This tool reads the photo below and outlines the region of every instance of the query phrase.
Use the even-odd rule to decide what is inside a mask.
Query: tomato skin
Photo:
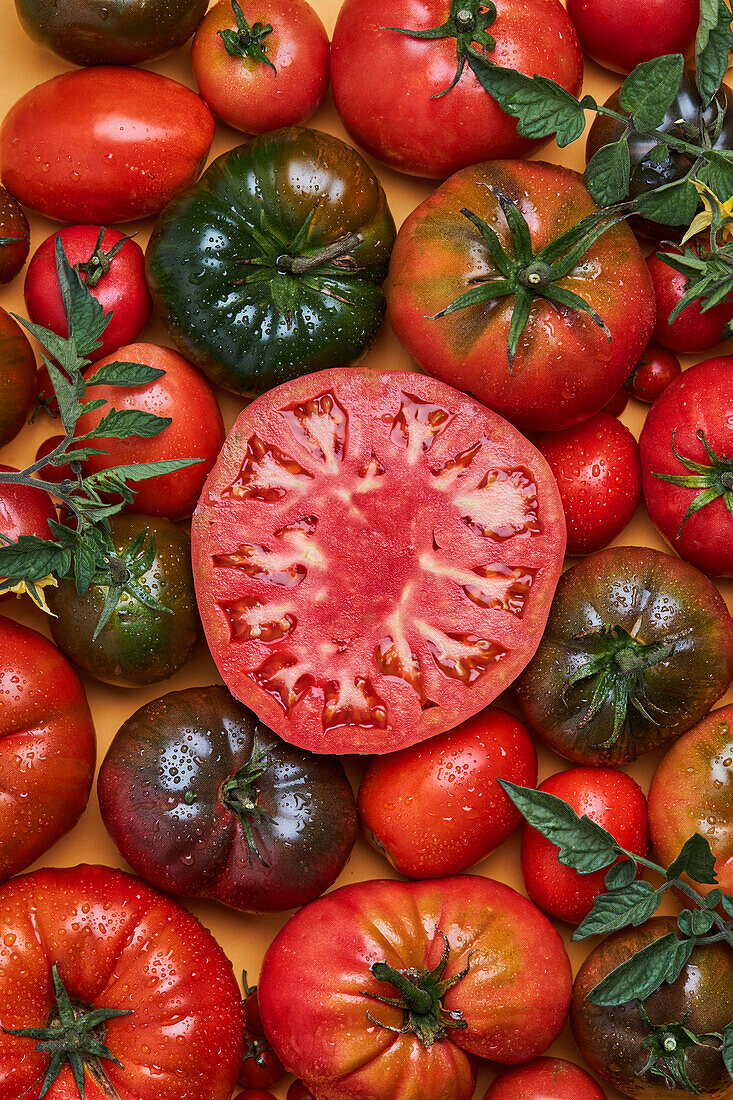
[[[266,55],[277,71],[257,59],[230,56],[219,34],[222,29],[237,30],[231,0],[220,0],[207,13],[195,36],[192,47],[191,62],[200,94],[217,116],[230,126],[249,134],[260,134],[282,127],[302,124],[314,114],[327,90],[329,82],[329,39],[320,17],[305,0],[246,0],[241,6],[245,18],[251,27],[257,22],[272,25],[273,31],[262,40]]]
[[[642,6],[635,0],[567,0],[567,9],[585,53],[602,66],[620,73],[630,73],[638,64],[666,54],[681,53],[686,56],[692,51],[700,15],[700,0],[647,0]]]
[[[539,789],[562,799],[580,815],[586,815],[609,832],[623,848],[646,857],[649,839],[646,800],[638,784],[628,776],[614,768],[578,767],[551,776],[540,785]],[[522,841],[522,871],[529,898],[551,918],[578,925],[591,910],[595,896],[605,891],[604,879],[608,868],[584,875],[559,863],[557,856],[558,848],[529,826],[525,826]]]
[[[308,1088],[300,1081],[296,1081],[291,1084],[287,1094],[287,1100],[315,1100],[315,1098]]]
[[[639,440],[644,497],[651,520],[676,553],[711,576],[733,576],[733,518],[721,495],[682,523],[689,507],[703,489],[678,486],[662,480],[654,474],[694,476],[672,452],[672,441],[679,455],[709,467],[711,461],[697,432],[703,430],[709,444],[717,454],[730,460],[733,456],[733,356],[724,356],[703,361],[688,369],[666,388],[649,411]]]
[[[373,156],[394,169],[439,179],[480,160],[523,156],[541,143],[518,136],[516,121],[502,111],[467,65],[455,88],[436,99],[452,83],[458,66],[456,37],[422,40],[398,33],[394,28],[426,29],[441,26],[449,16],[450,4],[444,0],[346,0],[339,12],[332,41],[331,78],[336,107],[350,136]],[[575,31],[559,0],[496,0],[497,18],[488,31],[497,42],[490,56],[495,63],[555,80],[574,95],[582,84],[582,56]]]
[[[237,1095],[237,1100],[277,1100],[271,1092],[260,1089],[246,1089],[241,1093]]]
[[[388,1096],[393,1100],[470,1100],[477,1071],[471,1054],[510,1064],[537,1056],[555,1039],[566,1020],[571,969],[559,935],[537,908],[509,887],[482,877],[463,875],[429,882],[367,881],[331,892],[298,912],[273,941],[265,956],[259,986],[262,1016],[268,1038],[281,1060],[321,1100],[354,1100],[369,1096]],[[473,952],[467,974],[444,995],[445,1010],[462,1013],[467,1029],[450,1029],[445,1039],[426,1048],[414,1034],[397,1035],[371,1023],[366,1010],[383,1024],[401,1027],[403,1010],[373,1000],[368,994],[393,995],[390,983],[377,981],[369,967],[379,960],[398,968],[433,969],[446,947],[440,929],[450,943],[446,979],[465,969],[469,952]],[[299,1026],[292,1027],[297,1005]]]
[[[566,431],[541,434],[537,440],[537,447],[546,459],[557,481],[563,503],[568,532],[567,555],[585,555],[604,548],[627,526],[633,516],[641,497],[641,468],[636,440],[628,429],[610,414],[603,412]]]
[[[22,208],[15,198],[5,188],[0,188],[0,238],[9,238],[8,243],[0,243],[0,285],[9,282],[18,274],[26,260],[30,245],[30,230],[28,221]]]
[[[392,256],[387,286],[389,316],[398,339],[424,370],[471,394],[523,430],[558,431],[572,426],[599,412],[622,385],[652,335],[655,313],[652,281],[635,237],[624,224],[613,227],[587,252],[583,262],[595,272],[593,278],[570,276],[561,283],[587,300],[610,328],[611,342],[585,312],[560,308],[559,313],[547,300],[535,297],[511,375],[507,359],[507,339],[516,296],[503,297],[489,307],[485,301],[441,317],[434,317],[480,278],[500,277],[490,252],[475,226],[460,211],[464,207],[490,223],[511,255],[513,247],[499,201],[489,188],[494,186],[518,204],[529,224],[534,250],[544,247],[596,208],[581,176],[571,170],[540,162],[494,161],[457,172],[409,215],[400,229]]]
[[[614,417],[619,417],[623,412],[627,406],[629,394],[625,383],[608,402],[604,407],[602,411]]]
[[[31,414],[36,398],[38,379],[35,356],[29,342],[22,329],[10,315],[0,307],[0,447],[5,446],[18,434]]]
[[[48,868],[11,880],[0,889],[0,922],[5,933],[14,936],[15,949],[0,956],[0,1014],[6,1027],[46,1026],[53,1000],[51,965],[54,960],[72,1001],[81,1006],[126,1009],[130,1014],[107,1021],[105,1042],[123,1067],[105,1059],[102,1063],[111,1084],[121,1095],[154,1100],[229,1100],[242,1059],[243,1041],[241,1003],[231,964],[212,936],[195,917],[171,899],[151,889],[135,877],[106,867],[85,865],[62,869]],[[0,1033],[0,1099],[11,1100],[22,1095],[37,1100],[50,1055],[34,1051],[34,1040]],[[69,1064],[65,1065],[48,1095],[51,1100],[79,1100]],[[93,1086],[87,1071],[87,1096],[104,1096],[102,1089]]]
[[[562,1059],[545,1057],[502,1072],[485,1094],[483,1100],[606,1100],[605,1094],[593,1079],[577,1065]]]
[[[238,1079],[238,1083],[247,1089],[258,1090],[264,1090],[278,1083],[286,1075],[282,1065],[267,1041],[262,1039],[253,1042],[253,1037],[246,1034],[245,1039],[245,1055]]]
[[[0,882],[21,872],[75,826],[86,806],[94,776],[96,755],[95,731],[84,688],[75,671],[55,647],[39,633],[0,616],[0,683],[3,687],[3,705],[0,709],[0,749],[4,796],[0,808]],[[53,695],[45,689],[52,682]]]
[[[70,462],[60,466],[51,463],[39,470],[39,475],[44,481],[59,484],[65,480],[74,477]],[[65,437],[59,435],[50,437],[43,441],[39,446],[34,461],[44,458],[54,450],[63,441]]]
[[[520,823],[521,817],[497,782],[500,777],[522,786],[535,787],[537,780],[537,756],[530,733],[523,723],[498,707],[490,707],[458,727],[418,745],[372,760],[360,788],[358,801],[360,820],[369,840],[402,875],[422,879],[454,874],[469,868],[502,844]]]
[[[97,361],[136,339],[150,318],[152,303],[145,279],[144,254],[136,241],[127,240],[109,263],[111,268],[89,290],[101,304],[105,314],[113,313],[101,338],[101,346],[87,357],[92,362]],[[90,260],[103,227],[91,225],[68,226],[46,239],[35,252],[27,269],[24,288],[24,296],[30,319],[63,337],[68,337],[68,327],[57,276],[55,260],[55,241],[60,238],[68,261],[73,266],[83,264]],[[113,229],[106,228],[100,250],[106,254],[123,238],[123,234]],[[81,279],[86,283],[88,275],[80,270]]]
[[[204,483],[224,442],[225,433],[220,409],[214,392],[206,379],[187,360],[171,349],[147,343],[137,343],[118,349],[87,372],[87,381],[101,366],[114,361],[141,363],[166,372],[163,376],[145,385],[136,387],[94,386],[90,391],[90,397],[107,400],[108,404],[83,415],[78,422],[77,433],[83,434],[97,427],[110,408],[145,411],[173,420],[160,434],[151,438],[135,436],[125,439],[99,437],[93,444],[108,453],[87,458],[84,467],[93,474],[118,465],[176,459],[200,459],[196,464],[131,485],[135,494],[133,505],[128,509],[136,513],[179,520],[192,515]]]
[[[654,338],[662,347],[681,353],[698,353],[717,347],[726,337],[726,328],[733,319],[733,299],[727,299],[706,312],[701,312],[702,303],[694,301],[682,311],[672,324],[668,323],[670,314],[687,292],[688,281],[686,276],[672,268],[659,258],[659,254],[666,253],[672,255],[680,253],[672,245],[651,254],[646,261],[653,281],[657,305],[657,317]]]
[[[640,402],[652,404],[660,395],[681,373],[681,367],[678,359],[672,352],[652,342],[648,346],[641,359],[627,380],[626,386],[630,395]]]
[[[56,513],[52,500],[44,490],[20,484],[0,484],[0,532],[7,538],[15,542],[21,535],[29,535],[47,539],[52,537],[47,521],[56,519]],[[18,472],[15,467],[0,464],[0,472]]]
[[[608,974],[632,955],[663,935],[677,931],[677,921],[668,917],[654,917],[639,928],[629,928],[611,935],[601,942],[584,961],[575,979],[571,1015],[573,1035],[583,1057],[594,1073],[628,1096],[646,1100],[664,1100],[673,1095],[688,1096],[689,1090],[668,1088],[663,1078],[649,1072],[641,1073],[649,1059],[649,1048],[642,1044],[649,1033],[640,1013],[638,1000],[611,1007],[596,1006],[587,1001],[587,994]],[[733,960],[730,947],[720,942],[696,947],[674,983],[663,985],[642,1003],[652,1024],[682,1023],[697,1035],[720,1031],[733,1017]],[[722,1059],[719,1045],[707,1044],[687,1048],[686,1068],[695,1089],[708,1100],[717,1100],[730,1093],[731,1081]]]
[[[213,140],[215,119],[197,94],[175,81],[148,71],[114,66],[103,66],[61,74],[29,91],[10,109],[0,128],[0,159],[3,183],[24,204],[46,216],[65,222],[103,224],[121,222],[155,214],[197,178]],[[39,162],[50,167],[48,171],[38,171]]]
[[[733,704],[712,712],[675,742],[658,765],[649,790],[649,823],[655,854],[667,865],[676,857],[685,841],[696,831],[707,839],[716,859],[715,871],[720,888],[726,893],[733,893],[733,816],[730,794],[733,753]],[[714,887],[706,884],[694,884],[699,893],[706,895]]]

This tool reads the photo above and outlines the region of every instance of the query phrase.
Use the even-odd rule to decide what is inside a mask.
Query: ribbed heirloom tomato
[[[560,571],[566,536],[558,490],[542,456],[514,428],[472,399],[435,380],[412,373],[342,368],[296,379],[260,397],[241,413],[205,486],[192,523],[192,545],[198,604],[212,654],[227,687],[285,740],[317,752],[390,752],[451,728],[489,704],[519,673],[536,650]]]

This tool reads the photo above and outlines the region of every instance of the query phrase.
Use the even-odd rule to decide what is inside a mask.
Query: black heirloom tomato
[[[207,8],[208,0],[60,0],[15,0],[16,9],[23,27],[33,39],[62,57],[78,65],[115,64],[130,64],[152,59],[182,45],[193,35]]]
[[[566,572],[560,579],[542,643],[517,684],[517,696],[526,720],[555,751],[578,764],[615,764],[630,760],[657,747],[693,726],[727,690],[733,676],[733,622],[716,587],[694,567],[672,556],[643,547],[614,547],[590,556]]]
[[[341,140],[321,132],[295,127],[275,131],[218,157],[196,185],[170,203],[157,222],[147,253],[148,277],[153,296],[166,328],[181,350],[215,382],[238,394],[258,394],[301,374],[352,362],[364,352],[379,330],[386,307],[382,288],[395,235],[394,223],[380,182],[360,155]]]
[[[219,685],[170,693],[143,706],[124,723],[114,739],[100,770],[98,791],[103,820],[125,858],[137,873],[161,890],[181,896],[209,896],[246,912],[278,911],[300,906],[320,895],[338,877],[356,840],[357,818],[354,797],[340,761],[335,758],[314,755],[286,744]]]

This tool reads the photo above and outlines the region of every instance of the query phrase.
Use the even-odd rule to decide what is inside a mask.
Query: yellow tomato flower
[[[684,245],[687,241],[712,225],[714,209],[719,213],[722,238],[724,242],[733,240],[733,196],[723,203],[718,198],[707,185],[698,180],[693,180],[692,182],[704,206],[704,210],[697,214],[692,222],[681,243]]]

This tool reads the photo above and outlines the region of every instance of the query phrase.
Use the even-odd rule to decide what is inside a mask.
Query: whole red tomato
[[[520,823],[520,815],[497,782],[499,778],[532,788],[537,782],[537,755],[530,733],[522,722],[497,707],[490,707],[456,728],[413,747],[373,759],[360,786],[358,801],[360,820],[369,841],[404,875],[422,879],[454,874],[469,868],[502,844]]]
[[[224,442],[223,421],[215,394],[205,377],[176,351],[152,344],[139,343],[123,347],[99,362],[86,373],[86,380],[89,385],[96,371],[115,361],[139,363],[164,372],[159,378],[142,386],[128,387],[100,384],[89,388],[89,398],[106,400],[106,405],[86,413],[78,421],[76,433],[82,435],[96,428],[110,409],[143,411],[167,418],[171,421],[159,435],[148,438],[134,435],[124,439],[100,437],[93,444],[107,453],[85,459],[85,469],[94,474],[119,465],[153,462],[164,460],[199,460],[189,466],[132,485],[135,497],[130,509],[137,513],[179,520],[192,514],[204,483]]]
[[[503,1071],[496,1079],[484,1096],[484,1100],[606,1100],[604,1093],[594,1080],[576,1064],[557,1058],[539,1058],[526,1064]]]
[[[152,301],[146,284],[144,254],[140,246],[116,230],[93,225],[68,226],[49,237],[39,246],[28,266],[24,288],[25,301],[30,319],[63,337],[68,337],[68,327],[56,270],[55,255],[56,240],[60,239],[69,263],[74,266],[93,295],[101,304],[105,314],[111,314],[99,348],[87,357],[93,362],[134,341],[148,322],[152,308]]]
[[[686,840],[695,832],[707,838],[716,859],[715,869],[719,887],[726,893],[733,894],[733,799],[731,795],[733,780],[733,704],[712,712],[675,742],[658,765],[649,790],[649,822],[653,847],[659,859],[667,866],[675,859]],[[712,885],[694,884],[699,893],[706,894],[712,889]]]
[[[540,435],[536,442],[539,449],[546,459],[558,483],[567,525],[567,554],[572,555],[585,555],[604,548],[625,528],[632,518],[641,498],[641,468],[636,440],[628,429],[609,413],[602,412],[583,423],[561,432],[551,432]]]
[[[582,56],[574,29],[559,0],[498,0],[490,4],[445,0],[346,0],[339,12],[332,41],[331,76],[336,107],[351,137],[373,156],[395,169],[441,179],[468,165],[488,159],[523,156],[540,143],[518,136],[516,120],[505,114],[480,83],[470,64],[459,59],[471,44],[478,44],[492,63],[555,80],[575,96],[582,84]]]
[[[545,248],[597,209],[581,176],[569,169],[540,162],[494,161],[458,172],[412,212],[400,229],[392,255],[387,288],[389,315],[397,336],[422,369],[471,394],[521,428],[554,431],[570,427],[599,412],[622,385],[652,335],[655,313],[652,281],[633,233],[623,224],[614,225],[587,249],[582,260],[561,277],[542,256]],[[523,319],[522,302],[529,311],[512,362],[507,352],[513,317]],[[583,299],[595,313],[595,320],[585,310],[558,303],[551,295],[569,292]],[[497,265],[486,238],[492,229],[499,238],[509,276]],[[513,222],[525,218],[527,233],[511,230],[501,203],[508,201]]]
[[[96,743],[94,726],[82,683],[70,664],[50,642],[35,631],[0,616],[0,691],[3,701],[0,711],[0,750],[3,796],[0,806],[0,881],[21,872],[75,825],[87,804],[95,769]]]
[[[708,359],[688,369],[667,387],[649,411],[639,442],[644,496],[651,521],[679,555],[712,576],[733,576],[733,356]]]
[[[250,1089],[266,1089],[278,1083],[285,1074],[282,1064],[265,1038],[256,1038],[246,1033],[244,1058],[238,1079],[239,1084]]]
[[[24,264],[28,254],[30,243],[30,230],[28,221],[22,208],[15,198],[5,188],[0,188],[0,283],[7,283],[16,276]]]
[[[672,352],[652,342],[648,346],[625,384],[629,394],[637,400],[650,405],[681,372],[681,367],[678,359]]]
[[[30,90],[8,112],[0,128],[0,159],[3,183],[22,203],[47,216],[63,221],[102,224],[120,222],[155,214],[198,177],[214,136],[214,118],[200,97],[180,83],[147,70],[114,66],[100,66],[61,74]]]
[[[565,1022],[570,990],[570,967],[561,939],[548,920],[526,899],[507,886],[483,877],[463,875],[429,882],[368,881],[341,888],[302,908],[276,937],[265,956],[259,983],[260,1006],[267,1036],[284,1065],[316,1095],[331,1100],[353,1100],[378,1096],[398,1100],[466,1100],[473,1095],[476,1077],[475,1055],[510,1065],[540,1055],[558,1035]]]
[[[5,446],[19,433],[31,414],[36,397],[38,381],[35,357],[30,344],[22,329],[10,315],[0,307],[0,447]]]
[[[329,39],[320,17],[305,0],[224,0],[220,0],[208,12],[197,31],[192,45],[191,62],[198,87],[203,98],[216,115],[229,125],[250,134],[262,134],[273,129],[302,124],[315,112],[327,90],[329,81]]]
[[[185,909],[132,876],[103,866],[81,866],[42,870],[7,882],[0,890],[0,917],[5,947],[0,956],[0,1100],[38,1100],[44,1076],[51,1067],[54,1082],[47,1094],[49,1100],[77,1100],[80,1094],[67,1058],[52,1068],[49,1050],[40,1050],[37,1029],[48,1029],[48,1037],[58,1040],[57,1050],[82,1054],[87,1100],[117,1097],[154,1100],[230,1100],[242,1059],[243,1038],[241,1001],[230,963],[210,933]],[[64,1019],[64,999],[58,980],[70,999],[74,1023],[58,1026]],[[91,1032],[85,1022],[100,1009],[103,1017]]]
[[[733,298],[726,298],[718,305],[702,313],[702,302],[695,301],[688,305],[670,325],[669,317],[688,290],[688,278],[660,259],[659,254],[679,255],[680,250],[674,245],[668,245],[652,253],[646,260],[653,283],[657,306],[657,315],[654,338],[657,343],[670,350],[682,353],[696,353],[706,351],[716,347],[728,337],[728,327],[733,319]],[[697,247],[694,241],[691,247]]]
[[[640,63],[663,55],[676,53],[689,54],[693,47],[700,14],[700,0],[630,0],[567,0],[567,10],[576,30],[584,51],[594,60],[605,67],[621,73],[629,73]]]
[[[614,768],[578,767],[551,776],[540,785],[539,790],[559,797],[581,815],[586,815],[609,832],[621,846],[641,856],[646,856],[649,839],[646,800],[638,784],[630,777]],[[605,891],[605,870],[583,875],[559,863],[557,856],[558,848],[530,826],[524,826],[521,856],[523,877],[529,897],[552,918],[578,924],[590,911],[596,896]]]
[[[247,971],[243,971],[243,978],[244,996],[243,1001],[245,1021],[247,1030],[256,1036],[264,1036],[264,1031],[262,1026],[257,989],[257,985],[249,986],[247,978]]]

